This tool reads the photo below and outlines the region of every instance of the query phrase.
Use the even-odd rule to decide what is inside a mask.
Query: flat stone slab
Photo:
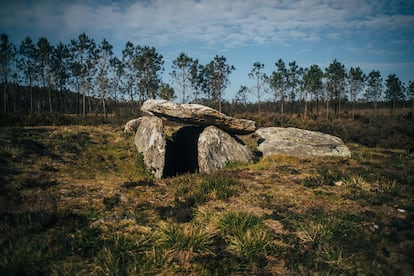
[[[252,133],[257,129],[256,122],[250,120],[233,118],[207,106],[196,104],[179,104],[164,100],[148,100],[142,104],[141,110],[146,113],[178,122],[186,124],[192,124],[202,126],[208,126],[213,125],[227,132],[235,134],[247,134]]]
[[[259,128],[256,132],[262,139],[261,143],[259,144],[258,149],[266,156],[274,154],[283,154],[300,157],[321,156],[351,157],[351,152],[347,146],[343,142],[340,138],[330,135],[314,131],[305,130],[296,128],[266,127],[268,128]]]

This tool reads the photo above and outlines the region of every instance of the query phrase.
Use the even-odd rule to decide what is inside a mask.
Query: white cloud
[[[173,0],[123,1],[119,2],[91,0],[87,1],[64,1],[41,0],[32,2],[11,1],[0,9],[0,24],[6,33],[8,28],[16,28],[27,31],[26,35],[39,34],[64,40],[84,32],[95,37],[107,37],[110,41],[114,39],[125,42],[129,40],[155,46],[172,45],[179,43],[197,42],[213,47],[235,47],[251,43],[266,45],[270,43],[285,44],[294,41],[314,41],[326,39],[344,39],[344,37],[367,36],[372,32],[384,32],[398,30],[409,37],[395,39],[402,41],[413,35],[414,15],[407,14],[407,10],[398,11],[398,7],[413,8],[407,1],[393,1],[349,0],[345,1],[335,0],[298,0],[294,1],[280,0],[276,1],[264,0],[236,0],[232,1],[214,0]]]

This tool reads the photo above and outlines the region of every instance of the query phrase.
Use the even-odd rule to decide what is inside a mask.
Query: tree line
[[[261,101],[266,93],[272,96],[275,106],[279,106],[278,110],[282,115],[285,111],[285,104],[287,101],[291,103],[299,103],[302,107],[303,116],[306,118],[308,111],[308,103],[315,103],[316,107],[316,115],[318,116],[321,109],[325,109],[326,116],[329,116],[330,105],[334,104],[334,111],[337,117],[340,118],[342,103],[349,102],[353,105],[352,116],[355,116],[355,107],[358,102],[367,102],[373,104],[374,116],[377,112],[377,107],[379,102],[385,100],[391,102],[391,115],[394,115],[397,103],[402,101],[409,100],[413,101],[413,112],[414,110],[414,81],[409,81],[408,85],[403,84],[396,74],[389,74],[384,83],[379,70],[373,70],[367,74],[363,72],[360,67],[352,67],[347,71],[344,64],[335,59],[323,70],[319,65],[314,64],[307,68],[299,67],[296,61],[292,61],[287,64],[280,58],[275,64],[276,68],[269,76],[263,72],[264,64],[259,62],[255,62],[251,71],[248,75],[256,84],[252,87],[248,87],[242,84],[236,95],[237,102],[247,102],[247,94],[252,93],[257,99],[258,110],[260,113]]]
[[[61,42],[53,46],[46,38],[40,37],[36,43],[28,36],[17,46],[10,42],[7,34],[1,34],[0,49],[0,71],[2,96],[0,100],[0,109],[3,113],[18,112],[34,113],[41,112],[77,113],[84,116],[88,113],[99,112],[108,115],[108,102],[112,105],[128,102],[142,102],[148,99],[160,98],[169,100],[177,98],[182,103],[191,102],[212,105],[221,112],[224,92],[230,83],[230,75],[236,68],[228,63],[225,57],[217,55],[207,64],[201,64],[199,60],[182,53],[173,60],[170,73],[172,84],[164,83],[161,77],[164,71],[164,58],[154,47],[135,45],[128,40],[120,57],[114,55],[112,45],[105,39],[98,43],[84,33],[65,44]],[[378,102],[386,100],[391,103],[393,115],[398,101],[414,100],[414,82],[410,81],[406,86],[395,74],[390,74],[384,82],[379,71],[373,70],[367,74],[357,67],[346,70],[345,65],[335,59],[324,71],[319,65],[314,64],[307,68],[302,68],[294,61],[287,63],[280,59],[275,62],[275,70],[268,75],[264,73],[264,64],[256,61],[247,77],[254,81],[254,87],[241,86],[233,100],[234,104],[246,104],[249,92],[257,98],[258,112],[261,112],[261,104],[266,94],[270,94],[278,111],[283,114],[286,109],[285,104],[299,103],[305,119],[307,115],[309,102],[316,105],[316,116],[323,108],[328,116],[332,104],[336,115],[340,116],[343,103],[349,101],[355,105],[358,101],[365,101],[373,104],[375,114]]]
[[[98,45],[94,39],[83,33],[66,44],[60,42],[56,45],[51,45],[47,39],[42,37],[35,43],[30,37],[26,37],[18,47],[11,43],[7,34],[1,34],[0,57],[0,73],[2,85],[1,111],[5,113],[23,110],[30,113],[37,112],[68,112],[69,101],[68,92],[76,93],[76,113],[84,115],[92,112],[91,98],[99,98],[101,112],[107,117],[107,101],[116,104],[120,102],[142,102],[148,99],[160,98],[169,100],[176,98],[175,91],[172,85],[162,82],[161,76],[164,70],[164,58],[154,47],[135,45],[129,41],[125,44],[121,57],[114,56],[113,47],[105,38]],[[228,65],[225,57],[216,55],[212,61],[204,65],[182,53],[173,62],[171,75],[176,88],[181,94],[182,102],[188,102],[192,96],[194,101],[198,101],[203,98],[210,102],[215,102],[220,110],[224,91],[229,84],[229,76],[235,66]],[[29,90],[26,101],[22,100],[22,87]],[[36,91],[42,90],[41,97],[36,99]],[[72,107],[69,112],[74,112]],[[46,91],[47,97],[43,97]]]

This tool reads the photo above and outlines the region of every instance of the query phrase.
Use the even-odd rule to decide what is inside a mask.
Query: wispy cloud
[[[375,31],[403,30],[406,34],[413,35],[414,17],[412,12],[407,14],[407,9],[414,9],[413,1],[369,1],[351,0],[345,1],[299,0],[295,1],[243,0],[230,1],[214,0],[180,0],[174,1],[166,0],[122,1],[118,2],[93,0],[85,1],[11,1],[1,7],[0,16],[1,31],[7,32],[7,28],[17,28],[28,30],[29,34],[43,32],[47,35],[52,34],[62,39],[84,31],[97,35],[110,35],[121,40],[136,40],[155,45],[163,45],[195,41],[214,46],[223,45],[235,47],[249,43],[262,44],[295,40],[307,41],[327,38],[339,38],[345,35]],[[406,10],[396,10],[403,5]]]

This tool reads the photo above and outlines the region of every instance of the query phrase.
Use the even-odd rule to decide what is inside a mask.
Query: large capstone
[[[250,120],[233,118],[207,106],[196,104],[179,104],[164,100],[148,100],[141,106],[141,111],[153,115],[162,117],[185,124],[192,124],[200,126],[208,126],[213,125],[223,130],[233,134],[248,134],[254,132],[256,129],[256,122]]]
[[[144,163],[148,170],[152,172],[156,178],[161,178],[164,173],[165,162],[165,158],[167,142],[166,136],[164,132],[164,125],[162,119],[157,117],[149,116],[151,117],[142,117],[136,133],[134,142],[139,152],[143,154],[144,159]]]
[[[253,155],[251,151],[236,138],[218,128],[213,126],[209,126],[199,135],[198,142],[198,160],[199,172],[204,173],[210,173],[223,167],[230,162],[234,161],[249,162],[253,162]]]
[[[265,157],[272,154],[283,154],[300,157],[319,156],[329,156],[350,157],[351,153],[349,149],[340,138],[330,135],[318,132],[294,128],[269,127],[257,129],[256,133],[262,138],[258,147],[258,150],[262,152]]]

